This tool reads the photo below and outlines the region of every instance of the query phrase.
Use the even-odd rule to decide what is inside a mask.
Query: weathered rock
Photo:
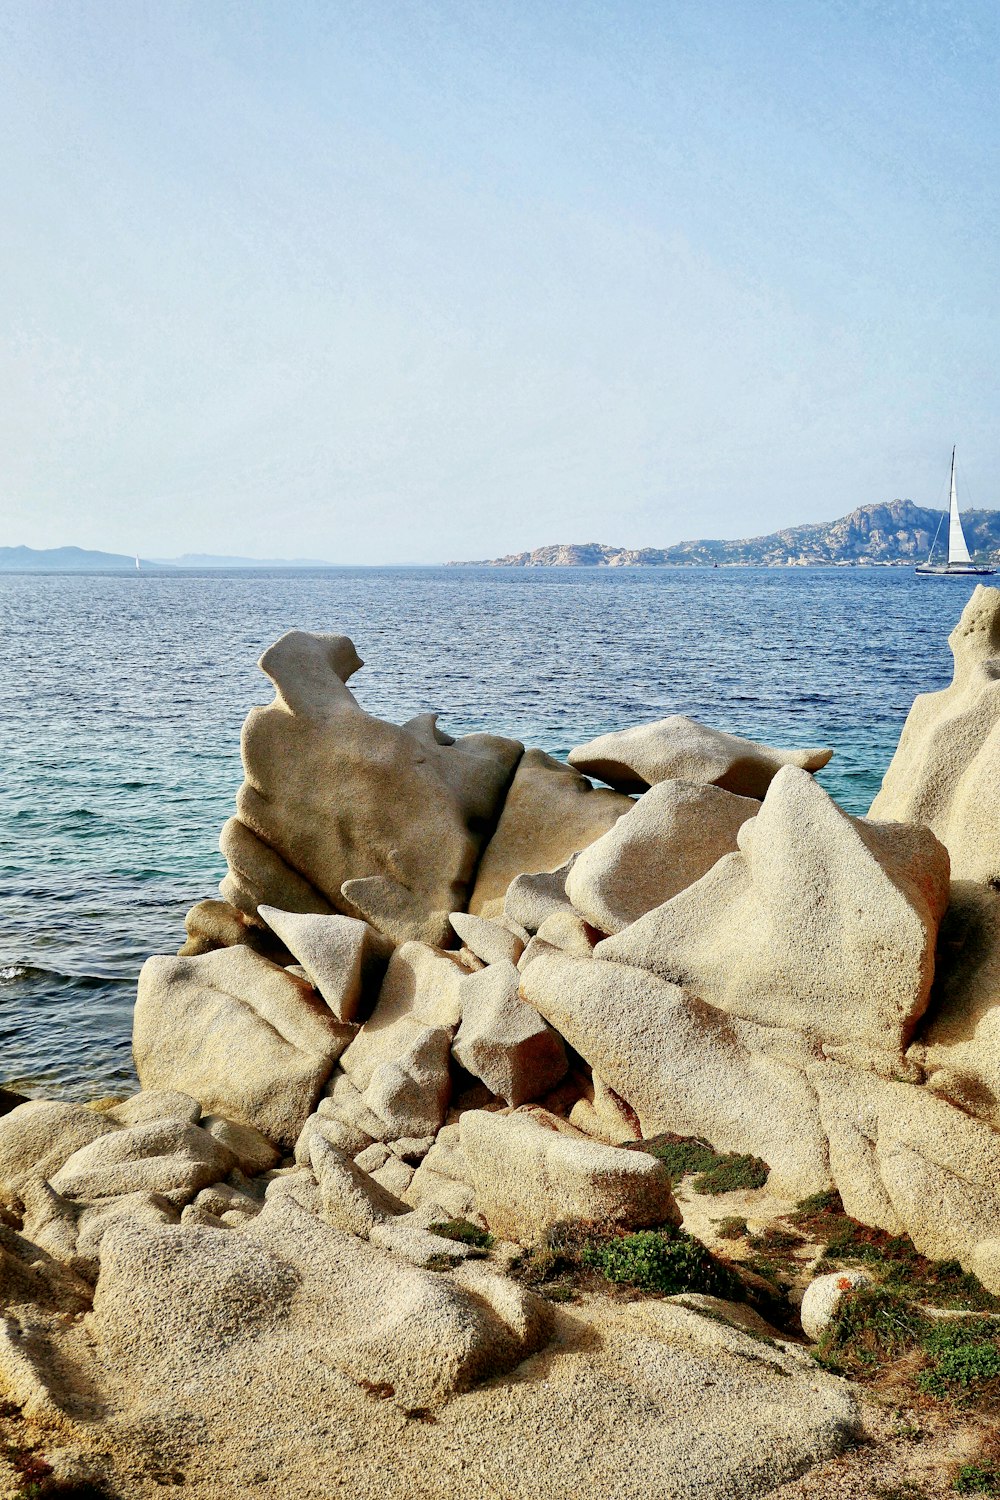
[[[907,1083],[890,1083],[853,1069],[830,1063],[813,1066],[808,1074],[818,1093],[823,1124],[829,1136],[831,1171],[848,1213],[863,1222],[897,1234],[905,1230],[921,1253],[935,1259],[956,1259],[980,1277],[992,1292],[1000,1292],[1000,1262],[995,1253],[1000,1240],[1000,1134],[925,1089]]]
[[[228,1120],[216,1114],[202,1117],[200,1126],[225,1148],[231,1152],[239,1169],[249,1178],[270,1170],[278,1164],[280,1153],[262,1132],[249,1125]]]
[[[825,1137],[813,1088],[803,1073],[816,1055],[798,1032],[764,1027],[726,1015],[672,984],[645,971],[624,965],[552,953],[541,956],[521,974],[521,993],[635,1113],[644,1137],[668,1131],[707,1138],[718,1150],[750,1153],[769,1164],[774,1189],[797,1199],[828,1187],[830,1179]]]
[[[948,854],[927,829],[848,817],[806,772],[787,766],[777,774],[758,815],[739,828],[739,852],[724,857],[694,885],[595,948],[595,956],[645,968],[684,987],[720,1010],[769,1026],[795,1028],[822,1045],[827,1054],[892,1074],[901,1070],[903,1052],[927,1004],[933,975],[935,938],[948,898]]]
[[[463,980],[461,990],[462,1020],[453,1047],[454,1056],[466,1071],[483,1081],[492,1092],[514,1107],[542,1096],[559,1083],[567,1072],[568,1064],[563,1041],[519,995],[519,974],[512,962],[497,962]]]
[[[349,1022],[362,1021],[373,1006],[393,950],[391,941],[364,921],[341,915],[322,915],[285,912],[262,903],[257,912],[302,966],[309,980],[338,1019]]]
[[[119,1129],[118,1124],[104,1114],[77,1104],[53,1101],[31,1100],[14,1108],[0,1120],[0,1200],[10,1203],[19,1199],[26,1178],[46,1180],[59,1170],[67,1159],[82,1146]]]
[[[285,1370],[284,1387],[306,1390],[334,1366],[370,1389],[380,1388],[405,1409],[432,1407],[486,1376],[510,1368],[547,1339],[551,1316],[539,1299],[475,1267],[443,1274],[415,1269],[358,1238],[321,1223],[288,1192],[269,1196],[264,1208],[239,1234],[221,1234],[215,1229],[165,1227],[137,1233],[119,1228],[106,1236],[94,1302],[93,1328],[107,1364],[149,1397],[199,1388],[208,1380],[225,1391],[250,1390]]]
[[[571,1124],[588,1135],[612,1145],[635,1141],[641,1134],[641,1126],[635,1111],[602,1080],[599,1075],[594,1074],[588,1088],[572,1106],[567,1117]]]
[[[335,1228],[367,1239],[376,1224],[389,1217],[407,1213],[409,1206],[380,1186],[369,1174],[315,1133],[311,1145],[311,1164],[319,1187],[324,1221]]]
[[[522,756],[506,798],[497,828],[483,855],[469,902],[470,912],[488,917],[499,916],[504,909],[504,898],[511,881],[521,874],[553,871],[606,832],[631,805],[629,799],[606,789],[595,789],[589,781],[572,768],[539,750],[527,750]]]
[[[953,877],[985,883],[1000,880],[1000,590],[978,585],[949,638],[954,661],[952,685],[939,692],[919,695],[913,703],[894,756],[870,811],[871,818],[919,823],[929,826],[949,851]]]
[[[515,923],[530,934],[535,934],[547,918],[554,914],[574,911],[566,892],[566,880],[573,863],[572,859],[554,871],[524,874],[512,881],[505,894],[501,919]]]
[[[469,975],[454,956],[411,941],[398,948],[391,959],[375,1010],[340,1059],[342,1073],[331,1084],[331,1110],[347,1123],[358,1127],[377,1140],[433,1135],[444,1120],[450,1098],[450,1048],[460,1013],[460,983]]]
[[[803,1330],[807,1337],[815,1342],[820,1339],[832,1320],[844,1296],[855,1289],[870,1284],[870,1277],[860,1269],[836,1271],[816,1277],[811,1281],[804,1292],[800,1308],[800,1318]]]
[[[222,894],[250,913],[263,902],[288,911],[317,910],[309,892],[318,892],[335,911],[366,918],[397,942],[416,937],[441,946],[447,940],[449,912],[464,909],[484,838],[495,823],[523,747],[516,741],[478,734],[456,741],[437,728],[435,714],[424,714],[402,726],[388,724],[363,711],[345,684],[362,664],[348,638],[292,631],[263,654],[259,664],[277,690],[272,706],[252,709],[244,726],[242,747],[246,778],[237,799],[237,818],[271,854],[258,861],[244,840]],[[304,905],[279,867],[283,866],[305,882]]]
[[[574,910],[566,909],[550,913],[541,924],[533,940],[536,945],[544,944],[578,956],[591,957],[600,934],[589,929],[583,918]]]
[[[680,1213],[674,1201],[670,1176],[663,1164],[644,1153],[626,1151],[594,1142],[538,1107],[511,1113],[467,1111],[460,1120],[460,1146],[469,1169],[478,1207],[494,1234],[522,1243],[533,1243],[555,1224],[565,1222],[612,1224],[633,1228],[680,1223]]]
[[[153,957],[142,967],[134,1015],[133,1052],[142,1088],[180,1089],[198,1099],[204,1110],[253,1126],[276,1143],[292,1146],[336,1060],[357,1029],[338,1021],[311,987],[241,945],[191,958]]]
[[[930,1005],[907,1057],[922,1069],[928,1088],[1000,1131],[1000,894],[994,888],[967,881],[953,882],[950,903],[939,933],[937,969]]]
[[[403,1051],[374,1070],[362,1096],[365,1106],[390,1127],[390,1133],[383,1138],[412,1137],[435,1133],[445,1120],[451,1095],[450,1056],[452,1037],[451,1029],[428,1027],[419,1032]]]
[[[455,932],[465,946],[486,965],[501,962],[516,963],[524,949],[527,939],[513,929],[513,924],[507,926],[501,921],[487,919],[467,913],[451,913],[450,922]]]
[[[391,1154],[382,1165],[371,1174],[374,1181],[392,1195],[402,1199],[407,1191],[415,1174],[415,1167]],[[416,1263],[425,1264],[424,1258],[418,1258]],[[373,1235],[373,1240],[382,1243],[377,1237]],[[386,1244],[385,1248],[392,1248]]]
[[[566,891],[576,910],[593,926],[607,934],[616,933],[699,880],[723,855],[737,851],[737,830],[759,811],[759,802],[714,787],[669,779],[651,787],[608,832],[580,854],[567,878]]]
[[[196,903],[185,916],[186,941],[179,951],[179,956],[195,956],[224,947],[245,945],[273,961],[280,963],[287,960],[288,955],[282,944],[270,930],[227,901],[210,899]]]
[[[456,1028],[461,1016],[461,986],[468,973],[453,954],[445,953],[418,942],[409,942],[400,946],[392,955],[375,1009],[341,1057],[341,1067],[359,1087],[365,1088],[376,1066],[401,1054],[417,1035],[428,1028]]]
[[[650,724],[605,734],[570,752],[569,763],[586,775],[597,777],[624,792],[644,792],[648,787],[670,779],[717,786],[744,797],[763,798],[774,775],[784,766],[794,766],[813,773],[827,764],[834,753],[829,749],[783,750],[710,728],[682,715],[675,715]]]
[[[104,1111],[109,1118],[124,1126],[131,1126],[152,1121],[178,1121],[190,1124],[197,1124],[201,1116],[201,1107],[197,1100],[185,1093],[166,1089],[153,1089],[142,1091]]]
[[[159,1194],[177,1206],[190,1200],[199,1189],[223,1177],[237,1163],[233,1153],[200,1127],[176,1120],[155,1119],[99,1137],[75,1151],[51,1178],[51,1187],[63,1197],[73,1200],[102,1198],[139,1192]]]

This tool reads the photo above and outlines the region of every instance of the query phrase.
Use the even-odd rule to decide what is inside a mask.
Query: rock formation
[[[917,697],[909,713],[898,746],[869,814],[872,818],[922,824],[931,828],[950,853],[953,877],[987,884],[1000,882],[1000,611],[997,606],[997,590],[979,584],[949,639],[954,662],[953,682],[946,690]]]
[[[259,664],[277,689],[274,704],[250,711],[241,743],[247,777],[237,799],[238,830],[231,830],[225,846],[231,869],[222,894],[236,907],[252,914],[262,902],[291,911],[338,912],[367,918],[398,942],[412,937],[445,942],[449,912],[464,907],[485,837],[492,831],[523,747],[516,741],[478,734],[457,741],[440,731],[432,713],[398,727],[374,718],[361,708],[345,683],[362,664],[348,638],[291,632],[266,651]]]
[[[279,1494],[292,1471],[298,1496],[431,1494],[465,1497],[641,1493],[695,1496],[752,1496],[836,1452],[857,1430],[853,1395],[795,1349],[666,1302],[610,1303],[597,1295],[560,1310],[511,1273],[570,1232],[675,1234],[683,1199],[646,1138],[667,1132],[760,1160],[771,1191],[792,1200],[837,1188],[848,1213],[1000,1288],[1000,902],[993,884],[993,659],[1000,660],[1000,591],[978,590],[954,635],[956,685],[916,706],[872,820],[848,817],[807,773],[827,752],[775,751],[676,720],[596,740],[572,759],[620,788],[595,790],[581,772],[486,734],[451,742],[428,715],[398,728],[361,711],[345,684],[360,663],[346,638],[287,635],[261,659],[278,697],[248,718],[238,814],[226,831],[226,900],[195,907],[183,956],[150,958],[140,976],[133,1037],[141,1092],[104,1110],[51,1101],[5,1101],[0,1126],[0,1383],[37,1419],[175,1453],[211,1495],[211,1465],[223,1452],[236,1492]],[[817,1289],[802,1321],[819,1330],[843,1287]],[[587,1412],[587,1460],[564,1435]],[[698,1403],[699,1420],[678,1422],[677,1392]]]
[[[738,852],[724,856],[701,880],[597,946],[596,956],[642,967],[682,985],[719,1010],[766,1026],[795,1028],[827,1052],[890,1073],[901,1068],[904,1049],[927,1005],[933,974],[937,928],[948,902],[948,853],[927,829],[913,825],[880,824],[846,816],[809,775],[789,766],[778,771],[757,816],[738,829]]]
[[[639,792],[671,778],[704,786],[713,785],[743,797],[762,798],[778,770],[789,764],[813,772],[828,764],[833,752],[829,749],[782,750],[715,730],[677,714],[654,723],[603,735],[569,753],[569,763],[587,776],[596,777],[625,792]]]

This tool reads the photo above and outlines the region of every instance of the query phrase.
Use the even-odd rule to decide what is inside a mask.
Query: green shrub
[[[961,1494],[978,1494],[990,1496],[1000,1496],[1000,1473],[995,1468],[971,1464],[961,1466],[952,1483],[952,1489]]]
[[[462,1219],[457,1219],[430,1224],[429,1231],[443,1238],[485,1250],[489,1249],[493,1243],[493,1236],[475,1224]]]
[[[760,1159],[750,1155],[729,1154],[718,1157],[713,1165],[696,1176],[692,1185],[697,1193],[716,1195],[740,1189],[756,1189],[766,1185],[770,1168]]]
[[[875,1286],[859,1286],[842,1297],[830,1322],[816,1346],[814,1354],[820,1363],[850,1372],[869,1374],[915,1347],[926,1327],[926,1316],[909,1301],[887,1288]]]
[[[922,1347],[932,1360],[932,1364],[918,1377],[918,1385],[925,1393],[941,1398],[966,1398],[1000,1394],[1000,1320],[981,1318],[973,1320],[939,1323],[928,1330],[921,1341]]]
[[[720,1239],[734,1240],[747,1238],[749,1232],[746,1218],[731,1216],[719,1220],[716,1224],[716,1233]]]
[[[641,1231],[617,1238],[592,1242],[582,1247],[581,1262],[614,1283],[634,1286],[647,1291],[673,1294],[685,1291],[695,1291],[727,1298],[741,1295],[740,1285],[736,1277],[715,1259],[703,1245],[681,1230],[669,1235],[654,1231]]]
[[[628,1149],[640,1150],[653,1156],[665,1166],[674,1182],[692,1174],[705,1172],[717,1164],[721,1158],[706,1141],[695,1137],[682,1137],[668,1132],[648,1139],[628,1144]]]

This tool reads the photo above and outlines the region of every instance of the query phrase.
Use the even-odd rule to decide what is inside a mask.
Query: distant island
[[[940,525],[939,545],[947,546],[946,512],[917,506],[911,500],[898,500],[861,506],[835,522],[808,524],[749,539],[684,541],[665,548],[625,549],[597,543],[553,545],[480,562],[451,562],[448,566],[533,567],[608,567],[690,565],[770,566],[904,565],[925,559]],[[1000,511],[970,510],[963,513],[963,524],[971,552],[977,561],[992,561],[1000,550]]]
[[[171,559],[149,559],[71,546],[48,549],[36,549],[24,546],[0,547],[0,572],[136,572],[137,562],[141,571],[167,571],[179,569],[218,568],[240,569],[278,567],[331,567],[329,563],[303,559],[283,560],[220,556],[204,554],[187,554]]]

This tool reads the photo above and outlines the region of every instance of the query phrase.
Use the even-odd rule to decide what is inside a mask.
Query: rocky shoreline
[[[99,1105],[0,1100],[0,1398],[24,1442],[5,1446],[12,1494],[146,1495],[180,1482],[194,1495],[537,1497],[751,1497],[831,1471],[871,1423],[848,1356],[829,1358],[843,1308],[880,1285],[878,1270],[845,1271],[822,1213],[868,1248],[907,1244],[921,1265],[943,1264],[1000,1347],[1000,1128],[1000,591],[978,587],[953,634],[954,683],[916,701],[869,819],[847,816],[812,777],[831,751],[766,747],[678,717],[599,737],[560,762],[501,735],[447,736],[430,713],[397,727],[362,710],[346,684],[363,663],[347,638],[290,632],[261,657],[276,699],[250,712],[241,737],[245,779],[220,842],[229,867],[219,898],[192,907],[180,954],[149,958],[139,979],[132,1040],[141,1093]],[[717,1162],[723,1186],[692,1188],[691,1150]],[[788,1278],[761,1272],[761,1243],[775,1253],[782,1233]]]

